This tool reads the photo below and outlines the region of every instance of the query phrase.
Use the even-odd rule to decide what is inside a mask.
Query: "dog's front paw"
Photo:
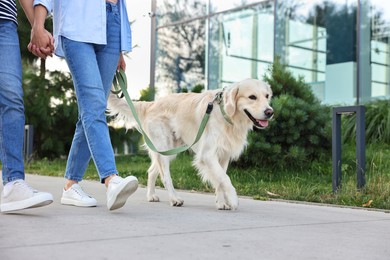
[[[160,200],[158,196],[154,194],[152,195],[148,195],[148,197],[147,198],[149,202],[159,202]]]
[[[217,203],[216,207],[217,207],[218,210],[229,210],[231,209],[230,206],[224,203]]]
[[[171,199],[170,204],[171,202],[171,206],[174,206],[179,207],[183,205],[184,204],[184,200],[183,200],[180,198],[174,198],[176,199]]]
[[[227,203],[229,206],[231,210],[237,210],[239,204],[237,195],[235,193],[233,194],[227,199]]]
[[[234,196],[228,200],[222,199],[217,199],[216,204],[216,208],[219,210],[237,210],[238,208],[238,197],[236,196]]]
[[[216,206],[218,210],[237,210],[238,206],[239,205],[229,205],[224,203],[222,204],[218,204],[218,202]]]

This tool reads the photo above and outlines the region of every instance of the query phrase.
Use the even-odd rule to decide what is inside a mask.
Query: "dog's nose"
[[[272,109],[269,108],[265,110],[264,113],[267,117],[267,118],[271,118],[272,117],[274,113]]]

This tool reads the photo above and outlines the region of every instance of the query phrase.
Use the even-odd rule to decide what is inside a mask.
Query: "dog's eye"
[[[258,98],[254,95],[250,95],[249,98],[249,99],[256,100]]]
[[[269,94],[266,94],[266,98],[268,99],[269,98]]]

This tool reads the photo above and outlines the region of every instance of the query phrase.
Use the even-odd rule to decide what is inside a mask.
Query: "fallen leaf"
[[[372,205],[373,200],[369,200],[369,201],[361,206],[366,207],[370,207],[371,203]]]
[[[281,195],[273,193],[272,192],[266,191],[266,192],[269,196],[278,197]]]

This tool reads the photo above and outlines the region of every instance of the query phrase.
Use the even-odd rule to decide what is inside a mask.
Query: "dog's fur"
[[[264,128],[268,126],[268,120],[273,116],[273,111],[269,104],[272,94],[270,86],[259,80],[247,79],[230,86],[223,90],[223,100],[224,108],[233,124],[227,123],[216,101],[207,125],[201,138],[192,148],[195,155],[193,164],[198,169],[203,181],[208,181],[215,188],[217,209],[234,210],[238,208],[238,197],[229,177],[226,173],[230,161],[238,158],[247,144],[247,133],[255,127]],[[165,151],[184,144],[191,145],[195,139],[200,123],[205,113],[208,103],[213,100],[217,93],[222,90],[209,90],[202,93],[182,93],[169,95],[152,102],[133,102],[145,132],[159,151]],[[155,193],[155,183],[159,173],[163,183],[169,194],[171,206],[181,206],[184,202],[176,193],[173,186],[170,173],[170,162],[176,156],[165,156],[150,150],[151,165],[148,171],[147,200],[155,202],[160,200]],[[109,115],[116,115],[118,120],[124,120],[126,128],[139,128],[125,99],[120,99],[111,94],[108,103]]]

